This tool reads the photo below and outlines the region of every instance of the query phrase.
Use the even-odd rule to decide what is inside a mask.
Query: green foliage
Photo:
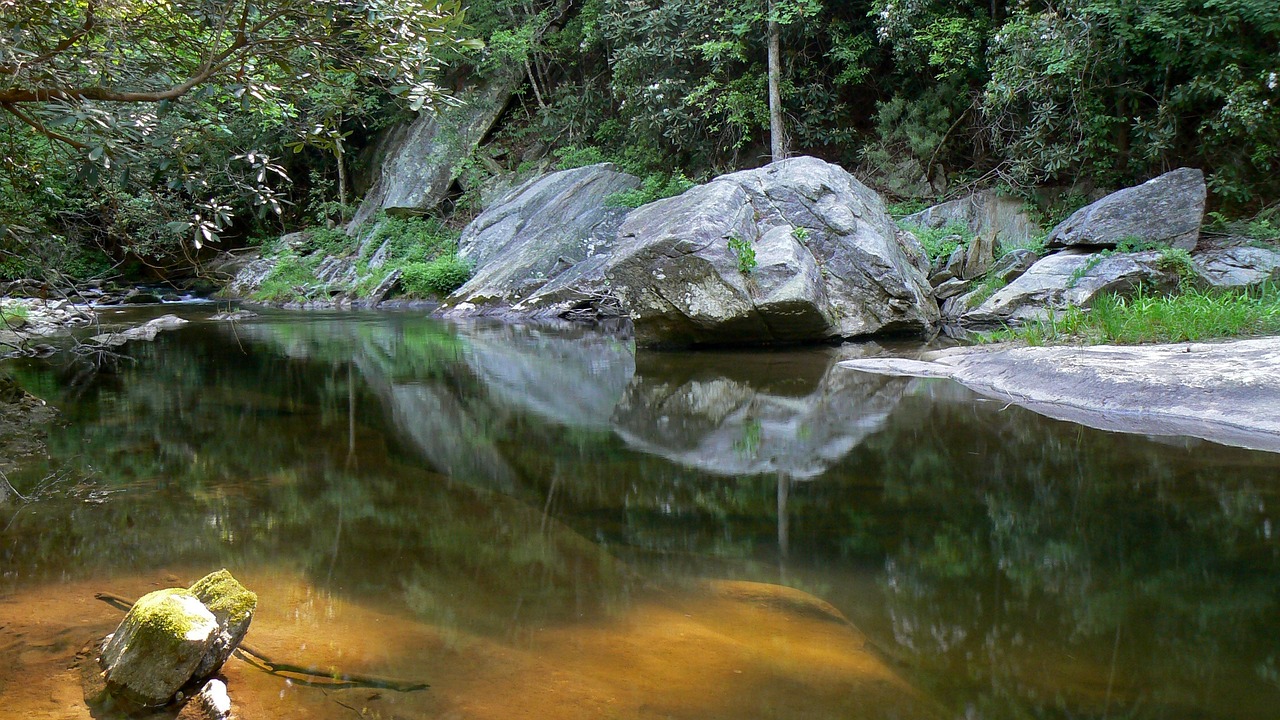
[[[20,326],[28,319],[29,313],[28,309],[25,305],[14,303],[0,303],[0,325],[7,326]]]
[[[1280,218],[1276,212],[1260,214],[1252,218],[1240,219],[1234,219],[1219,211],[1207,213],[1207,220],[1204,230],[1209,233],[1227,236],[1241,237],[1256,241],[1269,241],[1280,239]]]
[[[738,268],[741,273],[745,275],[751,273],[758,265],[755,250],[751,242],[735,235],[727,238],[727,244],[730,251],[736,256]]]
[[[557,160],[554,167],[558,170],[565,170],[598,164],[608,161],[603,151],[594,146],[567,146],[556,151]]]
[[[437,258],[429,262],[408,263],[402,267],[402,285],[407,296],[420,298],[431,297],[445,297],[463,285],[470,277],[472,271],[469,264],[452,255]]]
[[[983,336],[984,341],[1020,340],[1032,345],[1073,343],[1100,344],[1126,344],[1195,341],[1226,337],[1280,333],[1280,287],[1270,284],[1257,289],[1236,291],[1216,291],[1188,289],[1174,295],[1155,294],[1140,290],[1135,296],[1127,298],[1109,294],[1101,295],[1088,310],[1072,306],[1060,314],[1054,313],[1045,319],[1027,323],[1022,328],[1008,329]]]
[[[930,203],[922,199],[915,198],[893,203],[886,204],[886,210],[893,219],[898,220],[922,211],[930,207]]]
[[[614,193],[605,199],[606,205],[620,207],[636,208],[658,200],[683,194],[697,184],[678,171],[669,175],[655,174],[646,176],[642,182],[641,187],[631,190]]]
[[[919,241],[924,249],[927,256],[931,261],[950,256],[956,249],[967,245],[973,240],[974,236],[965,225],[958,223],[952,223],[943,227],[937,228],[928,228],[912,225],[905,225],[901,228],[912,233]]]
[[[803,226],[797,226],[792,228],[791,234],[794,239],[802,243],[806,241],[809,236],[809,229]]]
[[[323,258],[318,256],[300,257],[291,250],[286,250],[277,257],[277,263],[256,292],[252,296],[253,300],[278,303],[295,302],[307,300],[328,289],[321,285],[315,273],[315,269]]]

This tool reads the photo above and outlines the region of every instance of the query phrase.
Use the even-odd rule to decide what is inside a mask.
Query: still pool
[[[0,718],[87,718],[78,653],[114,628],[122,613],[93,597],[99,591],[134,597],[227,567],[262,599],[246,643],[294,664],[431,684],[421,692],[305,686],[231,660],[223,671],[242,718],[548,718],[845,718],[1280,718],[1280,456],[1187,439],[1112,434],[1048,419],[974,394],[948,381],[880,377],[838,368],[843,356],[911,350],[873,345],[772,352],[636,353],[625,339],[580,328],[446,322],[395,313],[271,314],[234,324],[210,321],[213,308],[184,307],[188,325],[94,367],[68,355],[7,366],[24,386],[61,410],[48,438],[50,460],[28,459],[8,477],[17,493],[0,500]]]

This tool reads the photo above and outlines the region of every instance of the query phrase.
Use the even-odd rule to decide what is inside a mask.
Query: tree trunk
[[[780,28],[773,15],[774,3],[770,0],[769,4],[768,37],[768,83],[770,118],[771,150],[772,160],[776,162],[786,157],[786,142],[780,91],[781,73],[780,44]]]

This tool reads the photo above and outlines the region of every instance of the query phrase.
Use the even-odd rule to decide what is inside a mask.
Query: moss
[[[225,618],[224,622],[234,625],[249,617],[257,607],[257,595],[243,587],[225,568],[200,579],[190,587],[189,592],[205,604],[214,615],[221,619]]]
[[[193,630],[197,629],[196,623],[200,620],[200,616],[192,612],[193,604],[182,600],[198,600],[191,591],[180,588],[172,588],[152,592],[140,598],[131,610],[125,623],[133,623],[136,627],[134,634],[135,642],[142,642],[148,645],[164,644],[171,647],[181,644]]]

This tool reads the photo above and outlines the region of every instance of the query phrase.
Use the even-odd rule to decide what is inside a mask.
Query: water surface
[[[0,696],[17,717],[88,718],[73,657],[87,642],[112,630],[120,614],[91,597],[97,590],[135,596],[227,566],[263,598],[248,641],[298,663],[430,682],[425,693],[292,686],[234,660],[225,669],[233,697],[248,717],[551,718],[1273,718],[1280,703],[1280,541],[1274,535],[1280,456],[1179,439],[1116,435],[1050,420],[979,397],[948,381],[885,378],[835,368],[844,354],[903,350],[870,346],[764,353],[638,353],[620,338],[579,328],[443,323],[406,314],[273,314],[233,325],[206,320],[211,310],[187,308],[191,326],[126,348],[128,358],[97,371],[62,358],[15,367],[21,382],[62,409],[62,423],[50,433],[51,462],[30,461],[10,480],[25,497],[0,502]]]

